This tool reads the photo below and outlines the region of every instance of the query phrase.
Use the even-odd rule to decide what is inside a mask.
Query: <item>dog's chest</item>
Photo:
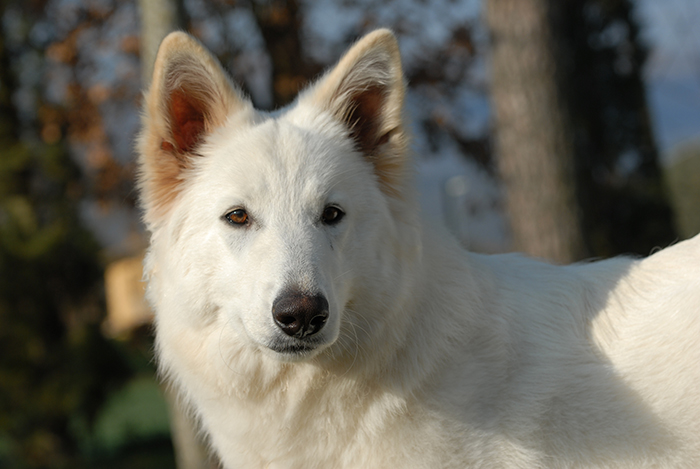
[[[414,432],[418,429],[406,420],[409,414],[405,401],[390,394],[348,388],[341,390],[342,386],[329,385],[304,392],[290,388],[268,395],[263,399],[244,399],[228,398],[219,402],[212,402],[204,409],[205,425],[226,466],[235,467],[387,467],[395,462],[397,452],[407,454],[401,433],[410,428]],[[388,454],[393,454],[393,461],[384,461]]]

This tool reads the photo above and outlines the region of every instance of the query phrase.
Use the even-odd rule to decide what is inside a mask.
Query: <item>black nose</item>
[[[310,295],[295,291],[290,292],[288,291],[280,295],[274,302],[272,306],[272,312],[273,318],[278,327],[286,334],[292,337],[299,338],[303,338],[317,333],[322,329],[326,322],[329,315],[328,310],[328,303],[324,296],[320,295]]]

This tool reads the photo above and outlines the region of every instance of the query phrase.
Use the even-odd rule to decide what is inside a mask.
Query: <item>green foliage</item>
[[[121,383],[129,372],[113,345],[104,339],[98,327],[102,312],[102,267],[98,260],[98,247],[90,234],[82,227],[77,211],[79,199],[78,173],[61,146],[31,145],[18,141],[0,147],[0,436],[0,460],[10,467],[71,467],[77,454],[77,442],[69,424],[76,417],[91,422],[107,392]]]
[[[146,374],[133,379],[125,386],[109,398],[97,416],[92,437],[92,442],[95,450],[114,454],[131,442],[151,439],[155,436],[159,436],[164,439],[170,439],[170,427],[168,409],[158,384],[152,374]]]
[[[13,0],[0,2],[0,94],[0,469],[112,467],[116,468],[173,467],[172,446],[163,423],[164,403],[157,395],[157,387],[137,387],[136,397],[110,408],[111,414],[101,410],[112,395],[118,396],[128,377],[139,370],[153,372],[151,363],[144,364],[150,357],[151,337],[140,337],[141,350],[107,340],[99,329],[104,313],[103,270],[99,246],[80,220],[79,209],[85,198],[84,187],[90,182],[72,161],[61,138],[70,125],[67,110],[49,107],[44,101],[39,85],[31,80],[20,87],[15,75],[27,57],[40,57],[43,53],[28,35],[44,3],[28,5]],[[134,401],[145,397],[151,413],[139,410],[139,415],[150,419],[158,428],[146,427],[135,434],[135,438],[109,442],[104,435],[114,415],[126,416]],[[21,88],[23,93],[33,93],[36,109],[31,112],[24,106],[21,120],[13,99]],[[130,430],[134,419],[119,421]],[[41,78],[40,67],[34,71]],[[38,134],[48,143],[41,143]]]

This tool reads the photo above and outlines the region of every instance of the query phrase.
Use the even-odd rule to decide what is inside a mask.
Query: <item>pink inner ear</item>
[[[180,152],[191,152],[199,142],[204,131],[205,127],[205,108],[202,102],[180,90],[174,90],[171,94],[171,99],[170,103],[172,120],[171,125],[172,135],[177,147]]]
[[[374,86],[360,92],[352,97],[352,108],[345,120],[351,129],[351,134],[357,143],[361,151],[368,155],[372,154],[378,145],[382,143],[378,127],[380,125],[382,108],[386,98],[385,94],[386,90],[380,87]]]

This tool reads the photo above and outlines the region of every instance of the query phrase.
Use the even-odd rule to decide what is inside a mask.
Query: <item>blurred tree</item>
[[[6,40],[5,29],[0,29],[0,445],[0,466],[12,468],[51,467],[77,467],[81,436],[88,428],[106,392],[120,382],[128,372],[121,358],[98,330],[102,312],[101,271],[96,243],[83,227],[76,210],[82,193],[79,173],[68,157],[60,137],[50,145],[30,136],[38,134],[19,119],[13,100],[17,85],[12,65],[23,57],[15,57]],[[3,1],[0,5],[0,19],[12,6],[15,21],[26,21],[25,14],[40,4]],[[54,115],[52,109],[39,101],[38,120]],[[43,127],[42,122],[35,122],[35,127]]]
[[[508,194],[507,203],[517,249],[562,262],[579,259],[583,256],[607,257],[623,253],[648,254],[654,247],[668,245],[675,237],[671,211],[665,196],[641,73],[646,53],[640,42],[630,0],[572,0],[565,2],[550,0],[488,0],[488,17],[493,36],[493,99],[495,111],[497,160]]]
[[[186,14],[182,0],[139,0],[138,4],[141,21],[141,79],[143,87],[147,88],[150,84],[154,63],[158,48],[163,38],[169,33],[176,30],[187,30]],[[214,457],[210,458],[205,445],[202,441],[195,421],[187,410],[183,407],[183,403],[175,391],[167,383],[163,388],[168,399],[172,438],[176,459],[176,465],[178,469],[204,469],[215,465]],[[136,256],[140,260],[142,256]]]
[[[291,102],[306,83],[315,75],[321,71],[322,67],[307,60],[302,50],[301,31],[301,13],[297,0],[276,0],[269,2],[250,2],[272,61],[273,83],[273,92],[275,105],[282,106]]]
[[[566,95],[573,119],[578,197],[582,213],[584,235],[589,253],[598,257],[607,257],[623,253],[649,254],[653,248],[666,246],[676,238],[671,210],[666,196],[650,119],[642,73],[647,51],[641,42],[631,0],[571,0],[563,3],[560,9],[561,21],[557,23],[560,52],[559,59],[566,76]]]
[[[511,224],[515,249],[563,264],[582,258],[584,244],[576,204],[574,175],[574,150],[570,111],[563,93],[565,76],[562,72],[556,47],[559,29],[554,26],[560,19],[556,0],[487,0],[487,18],[492,38],[492,98],[495,120],[495,149],[497,166],[506,189],[506,205]]]
[[[138,0],[141,25],[140,50],[141,70],[141,82],[144,88],[149,86],[157,51],[161,41],[169,32],[186,29],[187,20],[183,0]]]

